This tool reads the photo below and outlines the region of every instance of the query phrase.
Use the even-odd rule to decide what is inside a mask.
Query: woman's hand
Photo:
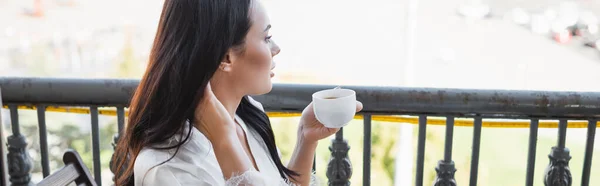
[[[316,143],[317,141],[332,135],[339,131],[339,128],[328,128],[326,127],[316,119],[313,109],[313,104],[311,103],[303,110],[302,114],[299,127],[298,132],[299,137],[305,142]],[[356,112],[362,111],[363,106],[361,102],[357,101],[356,104]]]
[[[195,127],[208,138],[212,145],[216,157],[222,172],[226,179],[229,179],[235,175],[239,175],[249,170],[253,170],[254,168],[249,156],[245,153],[241,142],[236,133],[236,123],[223,105],[217,98],[213,92],[209,83],[205,89],[204,96],[196,108],[195,117]]]
[[[311,103],[303,110],[298,130],[298,141],[295,148],[288,166],[288,168],[295,171],[301,175],[295,177],[294,182],[300,185],[309,185],[311,178],[311,170],[314,159],[314,154],[316,150],[318,140],[325,138],[339,131],[339,128],[328,128],[326,127],[316,119],[313,109],[313,104]],[[359,112],[363,107],[362,103],[357,101],[356,104],[356,112]]]
[[[211,88],[210,83],[208,83],[204,91],[204,96],[201,100],[199,104],[197,105],[195,115],[194,115],[196,123],[194,124],[198,130],[202,133],[213,143],[221,140],[218,139],[230,137],[235,134],[236,128],[235,122],[229,113],[223,105],[217,98],[213,92]]]

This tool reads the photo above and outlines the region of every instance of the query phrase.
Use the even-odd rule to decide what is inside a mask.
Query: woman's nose
[[[272,56],[275,56],[280,53],[281,50],[279,46],[273,41],[272,42],[272,49],[271,47]]]

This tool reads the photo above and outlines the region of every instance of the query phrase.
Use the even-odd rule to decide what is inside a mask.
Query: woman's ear
[[[231,51],[228,51],[221,62],[219,66],[219,70],[223,71],[224,72],[230,72],[232,69],[232,58]]]

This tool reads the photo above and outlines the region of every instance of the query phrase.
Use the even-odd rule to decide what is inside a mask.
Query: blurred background
[[[301,1],[279,0],[261,0],[270,15],[273,38],[283,50],[275,59],[277,63],[275,83],[395,86],[450,88],[572,91],[600,91],[600,87],[596,84],[600,78],[600,0],[305,0]],[[0,0],[0,76],[9,77],[112,78],[128,78],[139,79],[144,71],[164,0]],[[385,122],[373,122],[372,185],[413,185],[417,127],[408,124]],[[479,169],[479,185],[492,186],[522,185],[525,181],[528,129],[483,128]],[[65,148],[73,148],[80,152],[88,167],[92,167],[90,124],[88,115],[48,112],[49,148],[52,172],[62,166],[61,158]],[[453,158],[457,167],[456,179],[460,186],[468,184],[472,131],[472,127],[455,127]],[[34,160],[33,183],[42,179],[36,111],[21,111],[21,129],[28,139],[30,154]],[[435,176],[434,166],[443,156],[444,127],[428,126],[425,162],[425,183],[431,183]],[[349,154],[354,167],[352,185],[362,185],[362,122],[357,120],[345,128],[345,135],[352,147]],[[276,139],[284,160],[288,160],[293,150],[298,118],[272,118]],[[100,116],[101,157],[105,185],[111,183],[112,176],[108,164],[112,151],[112,136],[117,130],[115,117]],[[547,165],[550,147],[556,144],[556,129],[540,129],[536,158],[535,185],[543,185],[543,171]],[[567,145],[573,157],[570,165],[573,175],[581,175],[586,129],[568,129]],[[317,172],[324,185],[326,165],[329,160],[329,140],[322,140],[318,148]],[[596,150],[591,175],[600,174],[600,150]],[[8,137],[10,129],[10,116],[4,108],[2,126]],[[600,179],[592,177],[590,185],[600,185]],[[580,176],[573,176],[574,183],[579,183]]]

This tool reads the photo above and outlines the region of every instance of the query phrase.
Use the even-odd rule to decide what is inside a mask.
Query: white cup
[[[330,128],[339,128],[343,127],[349,123],[354,117],[356,113],[356,95],[355,91],[348,89],[330,89],[317,92],[312,95],[313,101],[313,109],[317,120],[322,123],[325,127]]]

